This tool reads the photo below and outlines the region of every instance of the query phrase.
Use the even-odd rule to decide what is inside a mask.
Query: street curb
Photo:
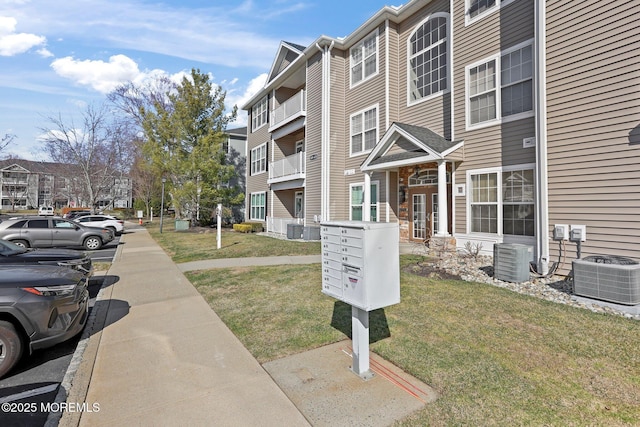
[[[77,346],[54,401],[57,405],[66,402],[81,404],[85,402],[102,334],[109,308],[110,302],[102,303],[110,300],[115,282],[108,274],[110,269],[105,272],[101,288],[96,297],[95,303],[79,342]],[[45,423],[45,427],[75,427],[79,425],[82,413],[65,411],[61,412],[50,413]],[[122,244],[119,244],[113,259],[114,264],[121,256]],[[125,234],[123,234],[119,242],[123,243]]]

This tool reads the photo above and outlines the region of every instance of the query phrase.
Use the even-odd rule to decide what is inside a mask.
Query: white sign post
[[[221,226],[222,218],[221,220],[222,212],[222,204],[218,204],[217,211],[217,249],[221,249]]]

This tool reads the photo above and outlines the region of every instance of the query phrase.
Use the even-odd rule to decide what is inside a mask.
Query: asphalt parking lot
[[[55,407],[55,399],[60,385],[64,378],[80,338],[80,334],[74,338],[51,348],[37,351],[30,356],[24,357],[13,370],[0,380],[0,426],[44,426],[50,411],[58,411]],[[113,261],[121,237],[117,236],[114,240],[99,250],[93,251],[86,251],[95,263],[104,263]],[[102,276],[96,274],[89,282],[90,304],[91,311],[96,297],[102,285]]]

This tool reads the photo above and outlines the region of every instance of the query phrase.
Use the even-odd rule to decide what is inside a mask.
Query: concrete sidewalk
[[[65,379],[61,393],[68,403],[85,409],[64,411],[58,425],[63,427],[90,426],[212,426],[386,426],[409,415],[435,399],[435,394],[429,387],[377,356],[371,355],[373,378],[365,381],[351,371],[350,339],[344,341],[260,365],[236,338],[185,277],[181,271],[222,267],[320,262],[320,256],[229,259],[188,263],[176,265],[143,228],[133,227],[123,236],[113,263],[107,274],[81,343],[80,359],[72,379]]]
[[[158,246],[145,229],[136,229],[123,235],[115,260],[108,273],[111,280],[101,292],[99,310],[107,304],[103,326],[98,316],[66,402],[84,403],[90,408],[99,407],[99,411],[65,412],[59,426],[152,426],[207,425],[230,426],[246,425],[281,426],[309,425],[306,419],[260,365],[222,322],[162,249]]]

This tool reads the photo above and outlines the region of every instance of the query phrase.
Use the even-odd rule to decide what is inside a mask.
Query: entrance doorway
[[[438,223],[437,218],[437,188],[430,186],[428,187],[410,189],[411,193],[411,234],[411,240],[423,241],[433,235],[437,230]]]

